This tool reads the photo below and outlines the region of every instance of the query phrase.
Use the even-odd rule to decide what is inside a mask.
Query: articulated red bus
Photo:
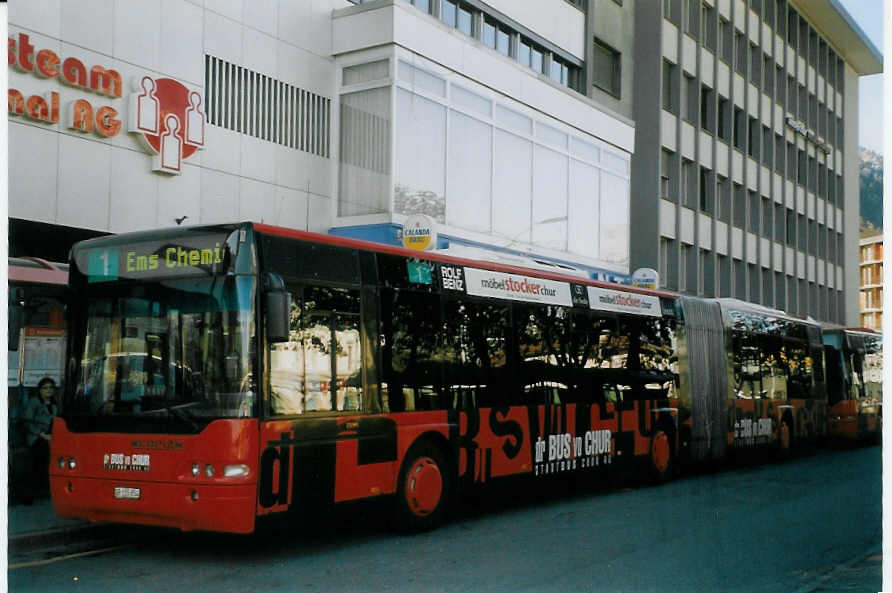
[[[866,328],[835,328],[824,330],[823,335],[828,387],[828,431],[831,436],[850,441],[879,440],[882,426],[882,334]]]
[[[85,241],[72,249],[71,284],[79,297],[73,306],[65,401],[52,433],[51,489],[55,508],[62,516],[230,532],[252,532],[260,517],[348,501],[386,497],[399,527],[419,531],[439,524],[451,500],[463,490],[513,476],[536,480],[575,474],[602,475],[621,468],[667,479],[679,464],[721,459],[738,449],[775,448],[822,434],[823,369],[820,333],[815,324],[733,302],[705,300],[590,281],[571,276],[469,260],[257,224],[245,223],[136,233]],[[760,339],[771,346],[771,360],[759,360],[751,350]]]

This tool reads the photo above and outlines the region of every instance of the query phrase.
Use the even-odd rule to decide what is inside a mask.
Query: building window
[[[410,0],[413,5],[420,10],[427,13],[430,13],[431,7],[431,0]]]
[[[808,229],[806,223],[806,216],[799,214],[797,217],[797,227],[798,241],[797,246],[800,251],[805,252],[807,248],[807,241]]]
[[[699,89],[696,79],[684,73],[682,81],[681,94],[681,117],[685,120],[695,124],[698,106]]]
[[[749,213],[749,221],[748,230],[753,233],[758,235],[760,231],[760,200],[758,195],[756,192],[748,191]]]
[[[786,208],[786,228],[785,241],[787,245],[791,247],[795,245],[795,238],[796,216],[792,209]],[[787,270],[788,272],[792,272],[791,270]]]
[[[700,210],[708,214],[712,214],[714,210],[714,188],[712,184],[712,177],[709,170],[701,167],[700,172],[699,195],[699,206]]]
[[[761,77],[762,63],[763,61],[762,54],[757,45],[753,44],[750,44],[750,56],[751,60],[750,77],[750,82],[754,84],[757,88],[762,86]]]
[[[458,9],[456,26],[458,30],[468,36],[473,36],[473,14],[469,8],[461,4]]]
[[[456,27],[457,21],[457,4],[452,0],[441,0],[440,9],[440,19],[448,25],[452,27]]]
[[[789,143],[785,144],[787,148],[786,153],[787,174],[786,177],[791,181],[795,182],[796,178],[797,159],[796,154],[796,149],[794,144]]]
[[[735,63],[735,67],[736,71],[745,77],[747,65],[746,59],[747,43],[744,38],[744,34],[741,32],[735,29],[734,34],[735,56],[736,56]]]
[[[717,257],[717,266],[718,268],[717,283],[715,291],[715,296],[722,298],[731,296],[731,277],[730,262],[728,257],[720,254]]]
[[[797,86],[795,77],[791,75],[788,75],[787,80],[787,84],[786,101],[785,106],[789,111],[794,112],[796,103],[797,94]]]
[[[700,124],[703,129],[710,133],[715,132],[715,111],[716,107],[714,99],[714,91],[706,86],[702,86],[700,100]]]
[[[730,181],[726,178],[719,177],[717,181],[717,189],[719,198],[717,218],[726,223],[730,222],[731,212],[731,188]]]
[[[688,279],[688,258],[692,248],[687,245],[683,244],[680,247],[679,270],[679,291],[686,292],[689,286]]]
[[[807,168],[807,157],[805,151],[799,150],[797,153],[797,184],[804,186],[806,182]]]
[[[784,238],[785,229],[784,206],[775,203],[774,208],[774,234],[775,232],[774,240],[778,242],[783,242]]]
[[[786,93],[785,76],[783,68],[778,65],[775,70],[775,90],[776,94],[775,99],[777,103],[783,107],[786,107]]]
[[[798,118],[804,121],[807,119],[808,103],[808,91],[804,85],[799,85],[798,89],[799,97],[799,105]]]
[[[593,64],[594,68],[593,81],[594,86],[612,95],[617,98],[621,98],[620,58],[621,54],[605,44],[595,39],[594,46],[594,55]]]
[[[763,55],[763,68],[762,72],[763,76],[763,87],[765,94],[772,95],[774,91],[775,73],[775,69],[773,66],[773,61],[769,55]]]
[[[773,164],[773,157],[774,139],[773,135],[768,127],[764,126],[762,128],[762,143],[763,141],[762,160],[763,164],[770,168]]]
[[[676,66],[670,62],[664,60],[662,71],[662,90],[663,108],[673,113],[677,113],[677,84],[675,81]]]
[[[500,53],[506,56],[510,56],[510,38],[513,33],[509,30],[503,27],[498,27],[496,30],[496,44],[495,49]],[[563,80],[567,80],[565,76]],[[566,82],[564,82],[565,86]]]
[[[676,4],[679,0],[663,0],[662,4],[663,6],[663,17],[668,20],[674,23],[677,23],[677,13],[675,9]]]
[[[759,158],[759,153],[761,141],[760,138],[760,127],[757,119],[750,117],[748,123],[748,155],[758,160]]]
[[[731,120],[731,113],[729,107],[729,100],[719,95],[718,101],[717,132],[719,138],[727,142],[730,138]]]
[[[696,39],[698,36],[698,27],[699,5],[698,0],[683,0],[684,9],[683,10],[683,31]]]
[[[711,284],[712,276],[713,276],[710,264],[710,253],[704,249],[700,249],[699,252],[698,275],[698,294],[706,294],[709,290],[710,296],[713,288]],[[708,276],[709,282],[706,280]]]
[[[735,260],[733,261],[734,273],[734,291],[735,297],[741,300],[746,300],[746,267],[743,261]]]
[[[798,21],[798,13],[792,7],[788,12],[786,24],[787,34],[786,36],[788,44],[794,48],[796,48]]]
[[[772,202],[767,198],[763,197],[761,201],[762,216],[761,221],[761,232],[764,237],[771,238],[772,230],[773,226],[772,221],[773,209]]]
[[[777,4],[776,0],[767,0],[763,12],[766,23],[773,29],[775,26],[775,21],[777,10]]]
[[[733,40],[731,23],[724,19],[719,19],[719,41],[721,45],[720,50],[720,58],[730,64],[733,60]]]
[[[682,159],[681,180],[680,192],[683,205],[694,208],[696,203],[696,174],[693,161]]]
[[[701,18],[701,26],[703,27],[704,33],[703,37],[705,47],[714,52],[716,49],[716,24],[715,20],[717,10],[704,2],[702,5]]]
[[[661,149],[661,153],[660,188],[660,197],[664,199],[670,199],[672,188],[671,188],[674,171],[673,165],[674,163],[674,154],[664,149]]]
[[[734,183],[733,217],[732,222],[734,226],[743,229],[745,228],[746,208],[745,196],[743,186]]]
[[[745,140],[746,132],[745,128],[746,124],[746,118],[742,109],[735,107],[734,110],[734,127],[733,131],[734,137],[734,145],[736,149],[745,150]]]
[[[660,249],[658,266],[658,270],[660,277],[660,285],[658,288],[666,287],[669,276],[669,268],[668,264],[670,247],[672,240],[661,236],[660,241]]]
[[[482,27],[482,39],[483,44],[492,49],[495,49],[496,45],[496,24],[488,17],[484,19]]]
[[[784,140],[783,136],[775,134],[775,163],[774,167],[776,172],[783,174],[784,164],[784,158],[785,154],[784,149]]]

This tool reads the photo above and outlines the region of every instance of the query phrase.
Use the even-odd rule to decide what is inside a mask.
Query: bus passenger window
[[[574,366],[577,362],[571,350],[571,325],[569,311],[563,307],[553,306],[519,305],[514,309],[518,327],[517,332],[519,356],[519,379],[522,392],[522,400],[514,403],[545,405],[567,403],[571,387],[570,383]]]
[[[507,403],[511,383],[507,372],[507,335],[510,331],[510,307],[503,305],[487,304],[464,300],[446,300],[444,304],[443,324],[444,328],[444,379],[446,387],[455,405],[465,402],[472,402],[478,407],[487,407]]]
[[[270,344],[270,410],[273,415],[289,415],[323,411],[359,411],[362,400],[362,376],[359,307],[359,294],[357,290],[323,287],[297,288],[293,289],[289,342]]]
[[[407,290],[382,291],[382,336],[381,345],[383,366],[382,379],[383,411],[390,412],[443,409],[449,406],[442,395],[440,332],[439,295]]]

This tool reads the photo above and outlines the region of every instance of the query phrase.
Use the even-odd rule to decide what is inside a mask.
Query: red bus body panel
[[[167,434],[75,433],[69,431],[63,418],[55,418],[51,443],[50,486],[55,511],[61,516],[84,518],[96,522],[122,522],[174,527],[184,530],[209,530],[242,533],[253,532],[257,492],[258,426],[257,420],[218,420],[211,423],[198,435]],[[241,464],[250,467],[248,476],[232,478],[223,477],[223,466]],[[115,488],[139,489],[139,499],[115,497]],[[207,463],[214,467],[213,477],[204,474]],[[191,475],[194,462],[200,464],[198,477]],[[73,457],[77,466],[70,470],[68,462]],[[60,456],[65,467],[59,468]]]
[[[852,399],[839,401],[831,407],[828,413],[828,429],[830,436],[853,441],[857,440],[877,437],[881,430],[879,411],[881,404],[874,402],[868,402]]]

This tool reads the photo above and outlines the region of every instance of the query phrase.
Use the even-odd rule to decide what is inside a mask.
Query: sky
[[[859,85],[859,145],[882,154],[883,142],[883,74],[860,77]],[[890,0],[837,0],[853,18],[882,55],[884,51],[883,25],[884,21],[883,4]]]

